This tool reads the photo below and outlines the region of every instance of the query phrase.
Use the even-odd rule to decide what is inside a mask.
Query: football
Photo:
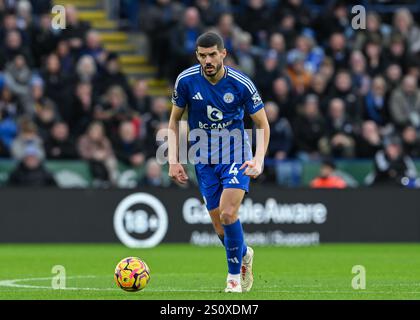
[[[146,263],[141,259],[137,257],[128,257],[121,260],[117,265],[115,269],[114,278],[117,286],[126,291],[133,292],[142,290],[146,287],[150,280],[150,270]]]

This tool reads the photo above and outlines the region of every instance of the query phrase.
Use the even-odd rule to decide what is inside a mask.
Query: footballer
[[[185,70],[178,75],[174,88],[172,100],[173,105],[168,128],[175,134],[169,136],[169,176],[178,183],[185,184],[188,179],[186,172],[178,157],[179,122],[185,109],[188,108],[188,123],[190,131],[194,129],[204,130],[208,136],[208,152],[199,155],[200,161],[194,164],[199,187],[216,232],[225,247],[228,270],[226,292],[248,292],[254,283],[252,269],[254,250],[246,245],[242,227],[238,215],[238,211],[245,194],[249,191],[250,178],[257,178],[263,170],[264,157],[268,146],[270,130],[262,101],[254,84],[247,76],[232,68],[224,65],[223,61],[227,54],[222,38],[214,32],[207,32],[198,37],[196,44],[196,57],[200,63]],[[244,111],[249,114],[257,129],[261,129],[263,141],[257,141],[254,158],[248,136],[244,128]],[[240,133],[243,143],[231,143],[230,139],[224,143],[214,137],[215,131],[224,134],[235,131]],[[238,150],[241,155],[240,161],[236,163]]]

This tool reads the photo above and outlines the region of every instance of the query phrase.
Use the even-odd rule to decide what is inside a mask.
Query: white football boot
[[[243,292],[248,292],[251,290],[253,283],[254,279],[252,269],[254,254],[254,252],[252,248],[248,246],[246,255],[244,256],[242,260],[241,273],[241,285]]]
[[[230,277],[228,277],[227,282],[227,286],[225,290],[225,292],[230,293],[242,293],[242,289],[240,280],[236,280]]]

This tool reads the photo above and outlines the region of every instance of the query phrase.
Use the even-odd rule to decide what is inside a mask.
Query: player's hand
[[[263,163],[254,159],[253,160],[245,161],[240,168],[240,170],[246,168],[244,174],[254,179],[256,178],[262,173]]]
[[[177,163],[178,164],[170,164],[169,169],[169,177],[176,182],[180,183],[181,184],[186,184],[189,178],[188,177],[183,166],[181,164]]]

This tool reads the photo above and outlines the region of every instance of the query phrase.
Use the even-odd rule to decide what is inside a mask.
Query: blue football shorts
[[[196,164],[195,168],[198,184],[206,206],[209,211],[219,207],[221,195],[224,189],[229,188],[241,189],[248,193],[249,189],[250,177],[245,175],[244,174],[245,169],[239,170],[242,164],[232,163],[234,164]]]

